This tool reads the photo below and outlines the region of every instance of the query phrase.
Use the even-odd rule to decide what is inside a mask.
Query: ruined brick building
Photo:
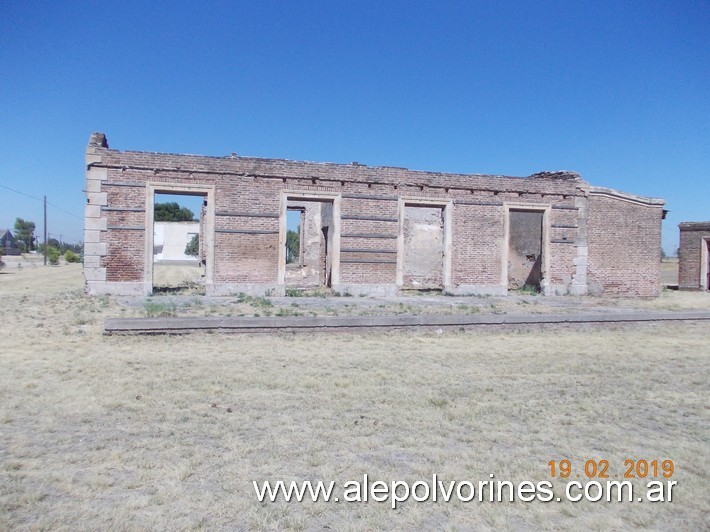
[[[153,209],[155,193],[173,193],[200,196],[204,199],[200,220],[200,253],[205,265],[204,282],[207,295],[238,293],[283,295],[289,287],[329,287],[343,294],[395,294],[403,290],[439,290],[455,294],[507,294],[509,290],[526,286],[538,288],[544,295],[598,293],[653,297],[659,292],[661,224],[664,201],[589,185],[575,172],[543,172],[524,178],[489,175],[463,175],[361,165],[304,162],[236,156],[216,157],[110,150],[104,134],[93,133],[87,151],[84,271],[88,293],[149,294],[153,288]],[[287,263],[286,236],[289,211],[301,217],[301,254],[293,265]]]
[[[710,290],[710,222],[684,222],[679,225],[680,234],[679,257],[679,290]]]

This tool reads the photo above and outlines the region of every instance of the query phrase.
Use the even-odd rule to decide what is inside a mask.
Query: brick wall
[[[620,197],[613,191],[600,190],[590,192],[589,201],[588,234],[588,285],[590,293],[598,293],[644,297],[657,296],[660,290],[661,231],[661,223],[663,215],[663,203],[640,202],[634,197]]]
[[[501,250],[502,252],[504,216],[502,203],[494,205],[456,203],[453,218],[453,244],[452,279],[454,284],[471,285],[487,284],[492,285],[502,285]],[[478,203],[485,203],[482,197]]]
[[[679,224],[680,235],[679,256],[679,289],[684,290],[694,290],[707,289],[707,280],[703,283],[701,277],[703,272],[707,276],[707,266],[703,267],[703,261],[708,261],[707,256],[707,251],[703,254],[703,246],[707,246],[706,241],[710,239],[710,222],[687,222]]]
[[[375,186],[368,187],[359,183],[354,183],[344,195],[341,205],[341,283],[345,285],[382,284],[396,284],[397,238],[399,229],[398,210],[398,198],[391,187]]]
[[[491,175],[466,175],[416,171],[400,168],[303,162],[243,157],[216,157],[110,150],[102,134],[94,134],[87,149],[86,274],[88,291],[96,293],[148,293],[152,284],[147,275],[146,251],[151,190],[162,187],[199,187],[213,195],[213,203],[203,216],[201,244],[209,273],[208,293],[254,292],[283,293],[285,266],[279,264],[282,253],[285,199],[295,196],[339,198],[339,277],[337,289],[375,293],[375,287],[395,289],[402,250],[400,204],[404,201],[429,201],[447,208],[449,290],[460,293],[505,293],[503,258],[506,209],[526,205],[547,211],[549,230],[547,248],[549,293],[566,293],[576,281],[577,294],[586,290],[587,230],[594,235],[594,246],[590,237],[590,274],[605,293],[653,296],[658,290],[659,264],[652,261],[660,252],[660,214],[662,204],[634,196],[634,202],[590,195],[590,186],[572,172],[542,173],[525,178]],[[584,206],[589,196],[589,222]],[[617,245],[625,237],[629,245]],[[614,232],[615,227],[632,228]]]

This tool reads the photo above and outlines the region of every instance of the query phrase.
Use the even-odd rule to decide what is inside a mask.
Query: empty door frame
[[[404,261],[405,251],[404,247],[405,243],[404,233],[405,217],[405,207],[409,206],[414,207],[430,207],[442,209],[444,222],[443,233],[443,264],[442,281],[444,290],[449,290],[452,285],[452,229],[453,201],[449,200],[435,200],[423,198],[400,198],[398,208],[398,218],[399,222],[397,248],[396,281],[397,287],[401,288],[404,284]]]
[[[510,236],[510,211],[518,211],[539,212],[543,212],[542,229],[542,256],[540,292],[544,295],[549,295],[549,289],[550,281],[548,273],[549,269],[550,243],[550,220],[551,206],[519,203],[506,203],[504,206],[504,236],[502,240],[501,259],[501,285],[506,294],[508,290],[508,271]]]
[[[144,281],[145,285],[150,287],[150,294],[153,289],[153,256],[154,234],[154,208],[155,194],[160,193],[182,195],[202,196],[206,198],[207,204],[204,220],[204,227],[200,226],[200,231],[204,236],[205,242],[201,243],[205,250],[205,286],[206,292],[209,296],[213,283],[214,275],[214,230],[215,208],[215,187],[207,185],[197,185],[166,183],[147,183],[146,188],[145,219],[145,254]]]
[[[278,263],[277,284],[285,288],[286,268],[286,255],[287,220],[288,200],[299,200],[317,202],[330,202],[333,206],[333,223],[332,248],[328,253],[332,253],[331,274],[331,285],[336,288],[340,283],[340,236],[341,194],[313,192],[306,193],[282,191],[280,202],[279,229]]]

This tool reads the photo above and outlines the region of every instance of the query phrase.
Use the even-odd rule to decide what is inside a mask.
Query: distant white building
[[[154,245],[153,249],[155,262],[181,262],[198,263],[198,257],[189,256],[185,254],[185,248],[195,235],[199,235],[200,226],[199,222],[170,222],[160,221],[154,223]]]

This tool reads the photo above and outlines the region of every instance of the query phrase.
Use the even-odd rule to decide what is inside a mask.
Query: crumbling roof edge
[[[233,155],[222,156],[182,153],[148,151],[134,150],[120,150],[109,147],[104,133],[93,133],[89,143],[88,149],[94,148],[92,153],[109,152],[116,154],[135,155],[147,155],[161,157],[186,157],[219,160],[223,161],[236,160],[259,163],[278,163],[300,165],[312,165],[324,167],[336,167],[345,168],[352,167],[373,170],[399,170],[403,172],[432,176],[470,177],[479,178],[495,178],[520,180],[543,179],[575,180],[583,181],[579,173],[571,171],[544,171],[525,176],[513,176],[498,174],[464,173],[413,169],[402,167],[383,165],[369,166],[358,162],[344,163],[298,160]]]
[[[178,157],[188,157],[228,161],[231,160],[238,160],[248,162],[252,161],[256,163],[279,163],[299,165],[312,165],[324,167],[353,167],[372,170],[399,170],[403,172],[431,175],[441,175],[463,177],[486,177],[522,180],[538,176],[513,176],[497,174],[462,173],[413,169],[404,167],[381,165],[371,166],[360,163],[354,164],[331,162],[259,157],[251,156],[220,156],[197,154],[132,150],[119,150],[111,148],[99,148],[103,151],[110,152],[117,154],[134,155],[144,155]]]

